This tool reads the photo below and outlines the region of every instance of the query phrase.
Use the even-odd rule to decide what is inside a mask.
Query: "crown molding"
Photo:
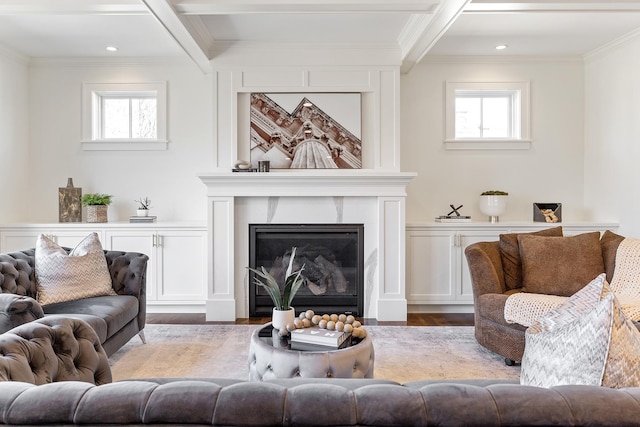
[[[477,64],[500,63],[510,64],[515,63],[549,63],[553,62],[560,63],[583,63],[583,56],[557,56],[513,55],[511,56],[485,55],[480,56],[476,55],[427,55],[421,62],[422,65],[431,64]]]
[[[159,65],[185,65],[192,64],[191,60],[185,57],[179,56],[174,57],[113,57],[109,58],[105,57],[33,57],[29,58],[29,65],[36,67],[42,66],[83,67],[102,67],[106,66],[121,67]]]
[[[640,27],[602,46],[591,51],[586,53],[583,57],[585,62],[590,62],[596,60],[600,57],[614,51],[624,47],[628,43],[640,39]]]

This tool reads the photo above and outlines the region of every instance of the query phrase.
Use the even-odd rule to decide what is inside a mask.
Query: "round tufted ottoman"
[[[368,335],[359,343],[342,349],[322,351],[309,351],[291,350],[288,346],[284,346],[277,336],[277,331],[273,330],[273,338],[261,336],[273,329],[269,323],[261,328],[256,329],[252,335],[249,350],[249,369],[251,381],[260,381],[277,378],[303,377],[308,378],[373,378],[374,366],[374,349],[371,339]]]

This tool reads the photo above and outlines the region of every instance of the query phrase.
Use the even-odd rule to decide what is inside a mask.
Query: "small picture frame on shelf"
[[[562,203],[533,203],[533,221],[536,222],[559,223],[562,221]]]

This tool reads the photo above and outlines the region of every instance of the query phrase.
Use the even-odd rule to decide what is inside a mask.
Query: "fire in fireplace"
[[[292,247],[297,247],[294,262],[294,271],[304,266],[302,274],[305,280],[293,301],[293,306],[299,311],[311,309],[321,313],[350,313],[357,316],[363,316],[364,294],[364,224],[249,224],[249,266],[258,269],[263,266],[281,283],[290,259]],[[254,283],[254,273],[249,274],[249,317],[263,317],[271,315],[273,304],[266,291]]]

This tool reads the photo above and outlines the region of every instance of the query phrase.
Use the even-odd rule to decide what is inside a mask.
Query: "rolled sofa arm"
[[[471,278],[474,296],[476,298],[481,295],[491,293],[497,293],[501,294],[507,291],[505,283],[501,257],[499,251],[498,242],[477,242],[466,247],[465,254]]]
[[[146,278],[147,264],[149,257],[143,253],[105,250],[104,252],[109,270],[112,280],[112,286],[116,293],[120,295],[132,295],[138,298],[139,302],[138,323],[140,331],[144,328],[146,320]]]
[[[0,334],[21,325],[44,317],[44,313],[41,305],[33,298],[25,296],[6,293],[0,294]]]
[[[17,327],[0,335],[0,381],[19,381],[38,385],[62,381],[80,381],[100,385],[112,382],[112,376],[107,356],[95,331],[84,320],[58,315],[51,315]]]

